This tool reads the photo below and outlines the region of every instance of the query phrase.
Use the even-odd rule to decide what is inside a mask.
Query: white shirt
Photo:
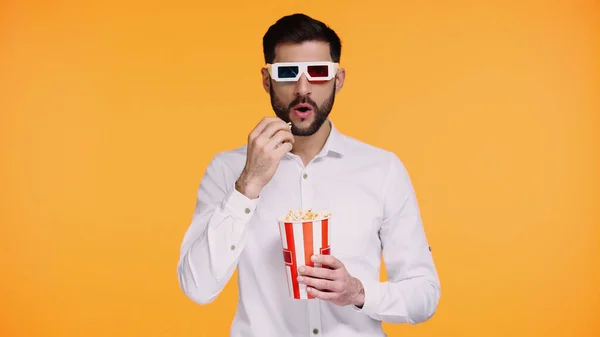
[[[230,332],[231,337],[286,336],[325,336],[362,337],[385,336],[380,322],[416,324],[428,320],[435,312],[440,296],[439,280],[424,230],[416,197],[407,171],[396,155],[341,134],[332,123],[332,130],[322,151],[305,167],[299,156],[289,153],[284,156],[274,177],[262,190],[258,199],[249,199],[234,189],[234,185],[246,162],[246,146],[218,153],[208,165],[197,192],[197,204],[192,221],[183,239],[178,267],[179,284],[187,297],[199,304],[208,304],[216,298],[238,267],[239,300]],[[342,307],[320,299],[300,300],[290,298],[277,219],[297,208],[331,211],[330,254],[342,262],[351,275],[359,279],[364,286],[365,302],[361,310],[351,305]],[[388,278],[387,282],[379,282],[382,250]]]

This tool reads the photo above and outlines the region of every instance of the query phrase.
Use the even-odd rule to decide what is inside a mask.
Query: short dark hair
[[[281,18],[272,25],[269,28],[263,37],[263,50],[265,63],[272,63],[275,58],[275,47],[281,43],[301,43],[307,41],[320,41],[329,43],[331,59],[335,62],[339,62],[341,55],[341,40],[335,31],[322,22],[302,13],[295,13]]]

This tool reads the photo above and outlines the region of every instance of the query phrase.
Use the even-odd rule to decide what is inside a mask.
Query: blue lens
[[[295,78],[299,72],[299,70],[298,66],[282,66],[278,67],[278,77],[281,78]]]

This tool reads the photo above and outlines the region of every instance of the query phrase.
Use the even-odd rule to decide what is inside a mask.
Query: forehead
[[[274,62],[294,62],[317,61],[331,61],[330,50],[329,44],[327,42],[317,41],[306,41],[301,43],[288,43],[278,44],[275,48],[275,58]]]

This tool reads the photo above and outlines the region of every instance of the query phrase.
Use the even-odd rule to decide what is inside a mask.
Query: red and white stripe
[[[286,222],[280,221],[279,224],[284,259],[290,297],[297,299],[308,299],[315,298],[306,292],[306,286],[297,281],[298,274],[297,270],[301,265],[310,266],[316,266],[310,259],[312,255],[317,254],[329,255],[330,249],[329,239],[330,235],[329,226],[329,219],[299,222]]]

